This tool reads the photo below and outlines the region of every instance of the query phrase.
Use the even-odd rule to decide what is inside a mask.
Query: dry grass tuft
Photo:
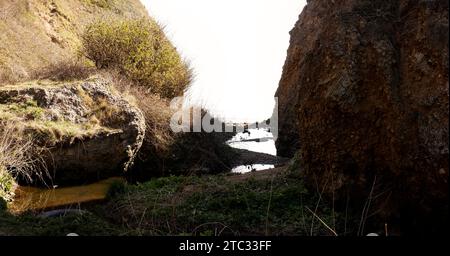
[[[118,73],[120,72],[109,71],[102,74],[112,81],[112,84],[132,103],[139,107],[139,109],[144,113],[146,124],[146,132],[144,144],[144,151],[150,150],[156,158],[163,158],[168,154],[171,146],[175,140],[175,135],[171,130],[169,124],[172,116],[174,112],[170,109],[169,101],[149,92],[143,87],[134,85],[136,84]]]
[[[53,63],[39,70],[34,71],[31,76],[31,80],[43,80],[62,81],[66,81],[83,80],[88,78],[93,75],[96,71],[96,69],[80,62],[71,60],[66,60],[54,63]]]
[[[144,142],[141,148],[134,168],[133,179],[144,180],[156,176],[179,175],[186,175],[208,173],[217,173],[231,169],[230,164],[233,159],[234,155],[230,147],[225,144],[228,134],[199,132],[195,133],[176,133],[171,130],[170,122],[175,110],[170,109],[170,101],[150,92],[143,87],[137,85],[120,74],[120,72],[113,72],[109,71],[102,75],[110,79],[118,90],[127,97],[132,102],[141,109],[145,117],[146,123],[146,132]]]
[[[25,136],[22,129],[14,123],[0,123],[0,197],[7,201],[12,199],[16,185],[16,181],[20,179],[25,181],[31,183],[36,179],[44,180],[44,178],[49,177],[44,161],[39,157],[44,149],[38,149],[35,145],[32,138]]]
[[[95,67],[92,67],[85,63],[79,61],[69,60],[65,60],[63,61],[59,61],[48,65],[41,68],[30,71],[28,76],[24,77],[15,77],[8,73],[0,71],[0,85],[8,85],[21,83],[34,80],[48,80],[61,82],[66,81],[74,81],[87,79],[98,72]]]

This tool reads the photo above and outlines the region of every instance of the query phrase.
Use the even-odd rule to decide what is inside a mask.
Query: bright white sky
[[[289,45],[289,31],[293,28],[306,1],[302,0],[141,0],[145,5],[153,17],[166,26],[166,31],[169,37],[184,57],[190,61],[196,73],[196,78],[190,91],[193,100],[207,108],[212,114],[233,122],[246,122],[261,121],[271,116],[275,102],[274,95],[280,79],[287,49]]]

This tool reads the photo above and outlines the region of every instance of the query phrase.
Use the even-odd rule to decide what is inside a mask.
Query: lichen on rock
[[[131,103],[105,80],[98,77],[94,77],[83,81],[67,82],[35,81],[22,84],[0,87],[0,120],[15,123],[23,128],[25,135],[31,136],[35,141],[36,145],[47,148],[48,153],[44,157],[52,177],[52,182],[60,183],[84,182],[121,174],[128,170],[142,144],[145,131],[145,124],[143,115],[140,110]]]

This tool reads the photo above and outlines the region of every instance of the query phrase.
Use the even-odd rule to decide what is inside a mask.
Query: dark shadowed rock
[[[55,184],[63,184],[92,181],[120,174],[128,170],[133,163],[135,157],[142,144],[145,131],[145,125],[143,113],[107,82],[99,78],[93,78],[85,81],[75,82],[33,82],[17,85],[0,87],[0,108],[2,112],[0,120],[4,121],[15,122],[24,127],[27,134],[33,137],[36,141],[37,145],[47,147],[44,159]]]
[[[348,196],[353,205],[362,211],[365,203],[370,201],[369,215],[374,214],[384,221],[399,223],[404,232],[444,230],[443,223],[447,223],[448,209],[448,57],[448,0],[419,1],[411,0],[380,1],[376,0],[343,0],[325,1],[313,0],[308,3],[291,33],[291,43],[277,95],[279,99],[279,137],[276,147],[282,156],[292,156],[297,152],[307,183],[315,189],[323,190],[328,196],[335,192],[337,200],[346,201]]]

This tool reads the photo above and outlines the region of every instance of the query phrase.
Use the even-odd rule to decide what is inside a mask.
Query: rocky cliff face
[[[92,181],[116,175],[120,175],[131,166],[143,141],[145,130],[145,122],[144,117],[140,110],[131,103],[105,80],[98,78],[94,78],[83,81],[75,82],[29,82],[22,84],[0,87],[0,123],[8,122],[24,128],[25,133],[31,135],[37,145],[49,149],[44,151],[44,160],[52,178],[51,182],[58,185],[71,183]]]
[[[31,76],[33,71],[54,63],[64,60],[77,58],[81,44],[80,35],[87,25],[97,20],[111,19],[123,19],[147,17],[147,12],[139,0],[0,0],[0,80],[15,80],[20,79],[25,80]]]
[[[278,151],[283,156],[293,156],[296,151],[307,182],[315,189],[323,189],[326,194],[336,193],[338,200],[346,200],[348,194],[354,204],[370,201],[370,214],[375,213],[387,222],[399,221],[403,231],[425,229],[434,231],[440,228],[432,224],[448,216],[448,94],[448,0],[417,1],[413,0],[378,1],[372,0],[336,0],[330,1],[310,0],[291,33],[291,43],[277,95],[280,106]]]

